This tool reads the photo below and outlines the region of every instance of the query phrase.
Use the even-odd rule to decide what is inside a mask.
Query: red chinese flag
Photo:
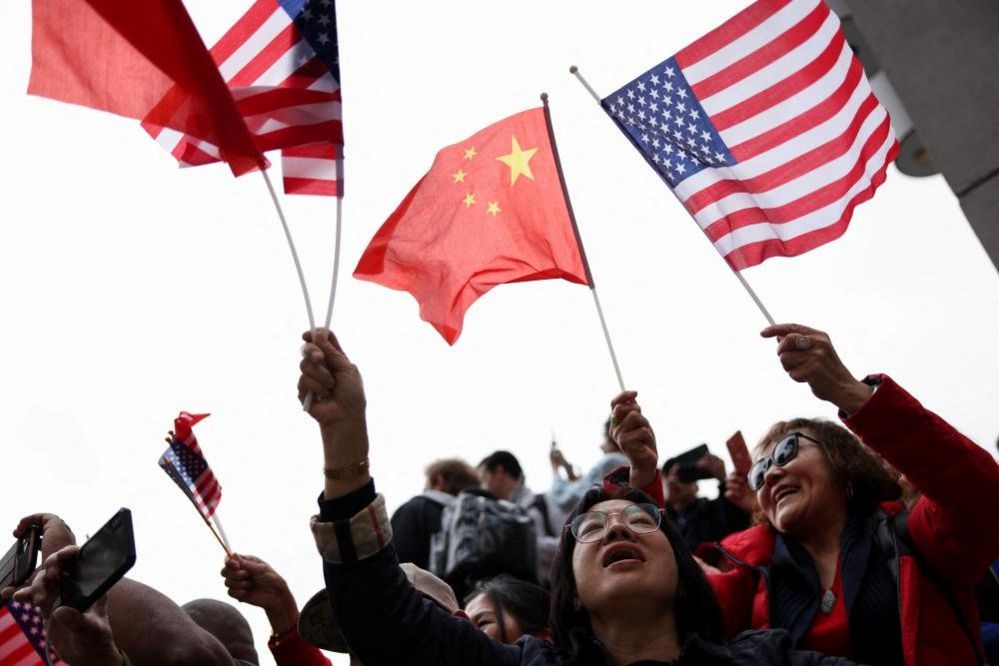
[[[145,0],[136,3],[117,0],[33,0],[32,69],[28,93],[120,114],[195,136],[217,145],[236,176],[258,168],[266,168],[267,163],[254,142],[218,70],[180,0]]]
[[[486,128],[466,140],[440,150],[429,172],[418,182],[375,235],[360,260],[353,276],[412,294],[420,304],[420,317],[434,326],[451,345],[461,333],[464,314],[474,301],[499,284],[557,278],[589,286],[588,273],[564,194],[542,107],[518,113]]]

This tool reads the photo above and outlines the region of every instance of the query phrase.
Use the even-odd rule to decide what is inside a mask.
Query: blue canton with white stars
[[[31,604],[9,600],[7,604],[7,609],[20,627],[23,633],[37,653],[42,657],[47,648],[44,624],[39,609]]]
[[[335,8],[333,0],[277,0],[292,18],[299,31],[339,84],[340,78]],[[312,54],[304,53],[295,53],[299,67],[312,58]]]
[[[193,451],[185,444],[177,440],[173,440],[170,445],[174,456],[172,462],[188,484],[192,487],[196,486],[195,482],[208,468],[208,464],[204,458]]]
[[[670,58],[640,76],[602,101],[602,105],[616,123],[662,177],[673,186],[705,168],[734,165],[735,160],[696,98],[674,58]]]

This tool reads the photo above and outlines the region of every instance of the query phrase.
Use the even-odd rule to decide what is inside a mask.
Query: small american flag
[[[47,646],[44,623],[39,610],[33,605],[9,599],[0,609],[0,663],[4,666],[44,666],[46,663],[44,654]],[[62,663],[53,656],[52,663]]]
[[[340,81],[335,10],[332,0],[257,0],[210,51],[261,151],[281,149],[284,185],[286,193],[343,196],[342,155],[343,140]],[[215,146],[200,139],[165,128],[146,125],[147,131],[185,167],[220,161],[220,156]]]
[[[757,264],[773,256],[795,256],[841,236],[847,228],[855,206],[874,195],[898,149],[887,112],[873,95],[861,66],[844,39],[838,19],[821,0],[758,0],[733,18],[603,100],[605,110],[673,190],[720,253],[736,271]]]
[[[182,411],[180,415],[175,421],[175,434],[166,450],[159,459],[159,465],[182,490],[207,520],[213,516],[221,499],[221,486],[207,462],[193,433],[192,426],[205,416],[193,415]]]

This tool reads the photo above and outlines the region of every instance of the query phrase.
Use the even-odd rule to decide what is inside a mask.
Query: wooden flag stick
[[[559,178],[569,216],[577,242],[599,319],[620,389],[623,393],[626,389],[614,347],[612,342],[596,289],[595,284],[570,200],[558,152],[549,110],[547,93],[542,93],[541,97],[544,107],[544,113],[555,165]]]
[[[770,325],[774,325],[775,321],[739,270],[731,269],[767,321]],[[569,70],[602,108],[603,104],[600,97],[581,74],[577,66],[573,65]],[[683,203],[670,184],[667,182],[668,189],[677,199],[683,206]]]
[[[212,516],[212,520],[217,528],[221,538],[220,540],[223,544],[226,550],[227,554],[231,554],[231,545],[223,528],[216,509]]]
[[[223,541],[211,523],[198,506],[192,495],[185,493],[192,505],[205,524],[209,527],[213,535],[225,551],[227,556],[231,556],[232,553],[227,541]],[[181,476],[173,465],[169,459],[165,459],[166,464],[172,468],[177,478]]]

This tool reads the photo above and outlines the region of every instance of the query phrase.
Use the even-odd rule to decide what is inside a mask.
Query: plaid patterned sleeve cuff
[[[373,502],[360,510],[349,519],[324,522],[317,516],[312,516],[311,527],[318,550],[325,561],[334,564],[351,564],[370,558],[386,547],[392,540],[392,530],[383,495],[377,494]]]

